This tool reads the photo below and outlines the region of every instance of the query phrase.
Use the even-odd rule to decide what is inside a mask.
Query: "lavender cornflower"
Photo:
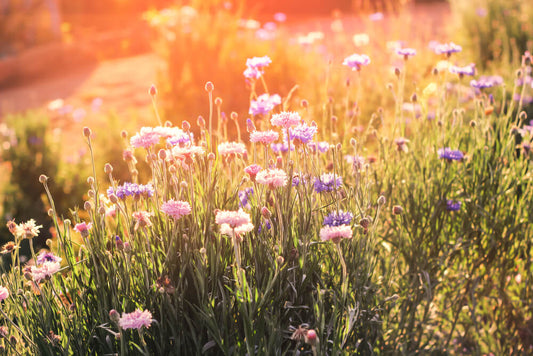
[[[289,128],[289,136],[290,140],[294,140],[296,144],[298,142],[306,144],[312,141],[313,137],[318,131],[317,127],[313,125],[310,126],[304,123],[300,124],[293,128]]]
[[[475,73],[475,66],[474,64],[470,64],[470,65],[462,67],[457,66],[453,66],[449,67],[449,71],[452,73],[458,74],[461,77],[465,75],[473,76]]]
[[[370,62],[370,58],[366,55],[362,54],[352,54],[344,59],[343,64],[349,67],[353,70],[360,70],[361,66],[365,66],[369,64]]]
[[[335,175],[332,173],[325,173],[319,177],[315,178],[314,185],[314,189],[317,194],[324,191],[333,191],[339,188],[342,184],[342,177]]]
[[[327,215],[324,220],[323,223],[324,226],[332,226],[349,225],[354,217],[352,213],[350,212],[345,212],[341,210],[337,211],[334,211]]]
[[[62,259],[59,257],[50,252],[43,250],[37,255],[36,260],[36,264],[39,265],[43,264],[45,262],[61,262]]]
[[[118,198],[122,199],[126,199],[126,197],[131,196],[135,198],[146,197],[152,197],[154,193],[154,187],[150,184],[145,185],[126,182],[122,185],[117,187],[115,191],[111,186],[107,191],[108,198],[111,194],[115,194]]]
[[[470,82],[470,86],[474,88],[479,89],[492,88],[490,87],[501,85],[503,82],[503,78],[499,76],[482,76],[476,80],[471,80]]]
[[[464,158],[464,154],[459,150],[453,150],[448,147],[446,147],[438,150],[438,152],[439,158],[449,160],[447,161],[457,160],[455,161],[460,161]]]
[[[459,201],[447,200],[446,205],[446,210],[449,211],[456,211],[460,210],[462,203],[463,202]]]
[[[433,46],[433,50],[434,50],[436,54],[445,54],[450,57],[452,53],[457,53],[462,51],[462,47],[452,42],[445,44],[441,44],[435,43]]]
[[[253,186],[240,191],[238,192],[239,200],[239,208],[241,208],[250,209],[251,207],[249,203],[249,201],[254,192]]]
[[[413,56],[417,53],[416,49],[410,48],[397,48],[396,51],[397,54],[404,57],[404,59],[406,59],[407,60],[409,56]]]
[[[249,114],[254,115],[258,115],[260,114],[265,115],[272,111],[276,106],[281,104],[281,97],[277,94],[272,95],[266,94],[262,94],[255,100],[251,100],[250,105]]]

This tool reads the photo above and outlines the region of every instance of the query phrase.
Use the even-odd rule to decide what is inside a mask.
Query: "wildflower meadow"
[[[532,142],[533,138],[531,30],[525,28],[518,57],[514,51],[488,53],[480,38],[457,41],[453,31],[442,38],[390,38],[381,21],[393,13],[364,14],[367,33],[346,34],[339,14],[333,17],[332,31],[295,40],[281,12],[267,25],[246,22],[240,8],[209,1],[201,5],[194,3],[146,13],[157,49],[169,63],[160,83],[145,86],[154,114],[139,123],[119,124],[116,132],[88,124],[78,133],[87,153],[83,161],[60,164],[62,149],[51,146],[45,119],[7,118],[0,128],[2,160],[10,163],[11,179],[5,183],[4,216],[10,211],[24,212],[4,220],[7,241],[1,249],[3,263],[0,281],[0,354],[17,355],[533,355],[533,231]],[[489,0],[490,5],[475,4],[490,13],[474,15],[476,9],[452,0],[456,16],[474,16],[481,25],[504,1]],[[499,41],[507,41],[512,33],[500,34]],[[468,23],[462,31],[474,31]]]

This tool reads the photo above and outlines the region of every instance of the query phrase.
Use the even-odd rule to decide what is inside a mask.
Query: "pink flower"
[[[176,146],[172,148],[172,154],[177,158],[186,159],[184,158],[189,158],[195,155],[200,155],[204,153],[205,151],[202,147],[198,146],[191,145],[189,146],[184,147],[178,146]]]
[[[274,142],[278,140],[279,136],[278,132],[276,132],[272,130],[267,130],[269,131],[254,131],[250,133],[250,141],[254,143],[259,142],[260,142],[266,145]]]
[[[225,224],[229,225],[230,228],[237,228],[244,225],[251,223],[251,219],[249,214],[245,212],[241,209],[237,211],[217,211],[215,218],[215,222],[220,225]]]
[[[0,286],[0,301],[2,301],[8,298],[9,296],[9,291],[6,287]]]
[[[74,226],[74,229],[82,235],[82,237],[87,237],[89,234],[89,232],[92,228],[92,223],[87,224],[84,222],[80,223],[79,223]]]
[[[288,177],[284,170],[278,169],[270,169],[264,170],[259,172],[256,177],[256,181],[261,184],[268,185],[271,190],[276,188],[285,186],[287,183]]]
[[[339,243],[343,237],[348,239],[352,238],[352,228],[348,225],[340,225],[338,226],[324,226],[320,231],[320,237],[322,241],[327,241],[331,240],[335,243]]]
[[[247,152],[244,144],[242,143],[230,142],[225,142],[218,145],[218,150],[219,154],[223,156],[232,155],[245,155]]]
[[[254,229],[254,225],[251,223],[247,223],[234,228],[233,228],[228,224],[221,224],[220,227],[220,233],[226,235],[233,237],[236,237],[233,235],[239,235],[239,236],[243,234],[251,231]]]
[[[150,218],[153,214],[151,212],[145,211],[137,211],[131,215],[135,218],[136,222],[134,229],[136,230],[140,227],[151,227],[152,225]]]
[[[189,215],[191,212],[191,207],[189,203],[184,201],[176,201],[172,199],[162,204],[161,211],[177,220],[186,215]]]
[[[301,121],[301,118],[298,112],[282,112],[278,114],[274,114],[271,119],[271,123],[275,126],[279,126],[287,129],[288,128],[292,126],[298,125]]]
[[[31,239],[32,238],[38,236],[40,228],[42,228],[42,225],[36,225],[36,223],[34,219],[30,219],[29,221],[16,225],[14,225],[14,231],[15,235],[19,236],[19,237]]]
[[[43,280],[49,279],[54,274],[59,271],[61,267],[59,262],[47,261],[42,263],[39,267],[31,266],[30,272],[33,280],[37,283]]]
[[[159,132],[150,127],[143,127],[140,132],[135,135],[130,139],[130,143],[132,147],[137,148],[142,147],[146,148],[146,149],[159,143],[160,137],[161,137]]]
[[[131,313],[123,313],[121,318],[119,319],[119,323],[120,327],[124,330],[129,329],[141,329],[143,326],[149,328],[152,322],[152,316],[151,312],[147,310],[143,311],[138,309]]]
[[[249,175],[252,182],[255,182],[256,179],[256,175],[260,172],[262,168],[261,166],[256,164],[251,164],[253,165],[248,166],[244,169],[245,173],[246,173]]]

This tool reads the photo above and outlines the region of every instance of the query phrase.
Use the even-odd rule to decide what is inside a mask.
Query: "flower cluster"
[[[314,124],[310,126],[305,123],[301,123],[303,124],[299,124],[293,128],[289,128],[289,139],[294,141],[295,143],[299,143],[306,144],[312,141],[314,136],[318,130]]]
[[[446,207],[447,211],[456,211],[460,210],[462,203],[461,201],[446,200]]]
[[[192,210],[190,204],[184,201],[178,201],[171,199],[162,204],[161,208],[160,208],[162,212],[168,215],[177,220],[186,215],[190,214]]]
[[[251,100],[250,105],[249,114],[254,115],[261,115],[259,114],[265,115],[272,111],[276,106],[281,104],[281,97],[277,94],[271,95],[267,94],[263,94],[259,96],[258,95],[257,100]]]
[[[125,199],[129,196],[136,198],[144,197],[147,198],[152,197],[154,193],[154,187],[150,184],[145,185],[127,182],[125,183],[117,187],[116,186],[116,190],[112,187],[108,188],[107,193],[108,197],[113,194],[117,196],[117,197],[121,199]]]
[[[123,313],[119,320],[119,325],[123,330],[130,329],[141,329],[144,325],[144,327],[149,328],[152,322],[152,315],[150,311],[138,309],[131,313]]]
[[[262,57],[255,57],[247,59],[246,64],[247,67],[243,74],[244,74],[245,78],[250,79],[258,79],[264,74],[263,68],[268,66],[272,61],[267,55]]]
[[[462,151],[458,150],[453,150],[447,147],[438,150],[438,154],[441,159],[445,159],[449,161],[455,160],[457,161],[461,161],[464,157],[464,155]]]
[[[328,226],[332,226],[349,225],[354,217],[352,213],[350,212],[345,212],[341,210],[337,211],[334,211],[327,215],[323,221],[323,225]]]
[[[316,193],[320,193],[324,191],[333,191],[339,188],[342,184],[342,177],[339,176],[332,173],[324,173],[319,177],[315,178],[314,185],[314,189]]]

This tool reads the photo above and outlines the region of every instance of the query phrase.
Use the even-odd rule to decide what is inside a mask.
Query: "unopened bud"
[[[212,92],[214,90],[214,86],[212,82],[208,81],[205,85],[205,90],[208,92]]]
[[[206,125],[206,121],[205,120],[202,116],[198,116],[197,123],[198,126],[203,129]]]
[[[231,112],[230,117],[232,120],[236,121],[238,118],[238,114],[235,112]]]
[[[278,256],[276,260],[278,265],[283,265],[284,261],[285,261],[283,256],[279,255],[281,256]]]
[[[112,173],[113,172],[113,168],[111,164],[110,163],[106,163],[104,166],[104,170],[105,174],[109,174],[108,175]]]
[[[399,68],[395,68],[394,71],[395,75],[398,77],[400,76],[401,72]]]
[[[188,132],[190,130],[191,126],[189,122],[185,120],[182,123],[182,129],[186,132]]]
[[[377,203],[378,201],[378,204],[382,206],[383,205],[386,203],[386,199],[383,195],[379,197]]]
[[[315,330],[311,329],[307,331],[305,338],[305,342],[308,344],[312,346],[315,346],[318,340],[318,337]]]
[[[153,97],[157,95],[157,89],[155,85],[153,84],[152,84],[149,89],[149,95]]]
[[[214,156],[216,155],[212,152],[208,154],[207,157],[209,161],[214,161],[216,156]]]
[[[394,215],[399,215],[403,213],[403,207],[402,207],[398,205],[394,205],[396,206],[393,206],[392,211]]]
[[[46,175],[42,174],[39,177],[39,182],[42,184],[46,183],[48,179],[48,177]]]
[[[120,319],[120,316],[118,312],[114,309],[111,309],[109,313],[110,320],[116,323],[118,323]]]
[[[264,218],[268,220],[271,218],[271,213],[267,207],[262,207],[261,209],[261,213]]]
[[[160,160],[165,160],[167,157],[167,151],[163,149],[161,149],[160,151],[159,149],[158,156]]]
[[[90,129],[91,128],[85,127],[83,129],[83,135],[88,138],[90,137],[92,133]]]
[[[87,184],[91,186],[94,184],[94,177],[90,176],[87,178]]]
[[[223,100],[219,97],[217,97],[214,102],[216,106],[220,106],[222,104]]]
[[[302,106],[300,107],[307,108],[308,108],[309,103],[308,102],[306,99],[302,99],[300,105]]]
[[[92,206],[91,202],[87,201],[84,204],[84,208],[87,212],[88,211],[92,210]]]

